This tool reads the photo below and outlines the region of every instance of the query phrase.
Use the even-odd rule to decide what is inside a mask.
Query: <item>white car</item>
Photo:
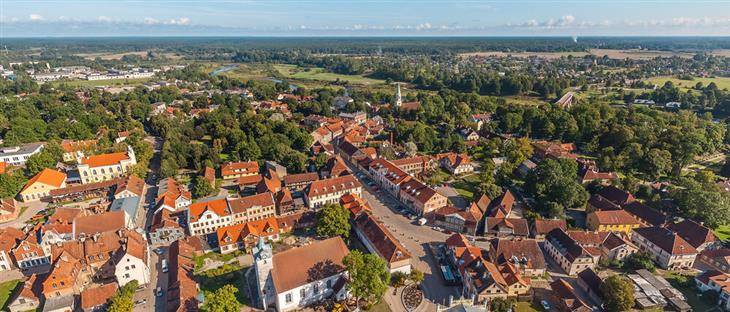
[[[157,287],[155,290],[155,296],[159,297],[162,296],[163,292],[162,294],[162,290],[161,287]]]

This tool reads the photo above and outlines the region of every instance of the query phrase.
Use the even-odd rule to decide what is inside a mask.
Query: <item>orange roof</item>
[[[238,162],[230,163],[226,164],[221,167],[221,176],[225,177],[227,176],[241,174],[258,174],[259,170],[259,166],[257,162],[253,161],[246,162]]]
[[[4,174],[6,170],[7,165],[8,164],[4,162],[0,162],[0,174]]]
[[[104,304],[116,293],[117,289],[117,285],[114,283],[109,283],[97,287],[89,288],[81,292],[81,305],[84,310],[87,310],[93,307],[98,306]]]
[[[109,166],[117,164],[124,160],[128,160],[129,158],[127,152],[119,152],[115,153],[96,155],[82,158],[81,163],[89,166],[90,167],[96,167]]]
[[[258,237],[280,234],[279,224],[274,216],[269,218],[223,227],[217,230],[217,237],[220,246],[235,243],[244,239],[248,236],[251,235]]]
[[[67,153],[85,150],[87,150],[93,147],[97,144],[98,140],[85,140],[77,141],[67,140],[63,140],[60,145],[62,150]]]
[[[21,192],[26,190],[32,185],[36,183],[42,183],[51,186],[57,187],[57,188],[62,186],[66,179],[66,175],[64,173],[51,169],[47,168],[42,171],[29,180],[21,191]]]
[[[600,225],[615,225],[636,224],[640,224],[637,219],[633,218],[631,214],[630,214],[624,210],[614,210],[610,211],[595,211],[591,213],[595,215],[596,219]]]
[[[217,199],[213,199],[192,204],[189,209],[190,222],[196,222],[204,212],[209,210],[220,216],[228,215],[230,213],[228,209],[228,204],[225,198],[221,198]]]

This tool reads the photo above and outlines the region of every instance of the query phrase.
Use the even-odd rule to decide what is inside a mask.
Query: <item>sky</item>
[[[730,0],[460,0],[226,0],[113,0],[0,0],[0,37],[119,36],[568,36],[606,35],[611,36],[639,35],[646,36],[687,35],[730,36]]]

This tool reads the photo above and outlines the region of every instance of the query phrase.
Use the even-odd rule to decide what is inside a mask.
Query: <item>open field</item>
[[[729,237],[730,239],[730,226],[728,225],[723,225],[717,228],[713,231],[718,238],[723,241],[728,239]]]
[[[269,65],[257,64],[240,64],[230,65],[219,63],[205,63],[203,66],[203,70],[208,73],[210,73],[218,69],[229,66],[235,66],[238,68],[232,70],[219,73],[219,75],[223,75],[230,78],[238,79],[243,81],[252,80],[257,80],[266,79],[271,76],[271,68],[267,68]]]
[[[137,78],[135,79],[120,79],[98,80],[81,80],[59,81],[49,82],[55,85],[65,84],[69,86],[78,87],[86,87],[109,86],[132,86],[141,85],[145,82],[155,79],[153,78]]]
[[[374,84],[383,84],[385,80],[374,79],[368,78],[361,75],[349,75],[332,73],[328,72],[321,68],[301,68],[295,65],[282,64],[278,64],[273,66],[279,74],[286,78],[294,79],[323,81],[332,82],[339,80],[340,81],[347,81],[353,84],[373,85]]]
[[[706,86],[713,81],[721,90],[726,89],[730,90],[730,77],[726,77],[704,78],[696,77],[692,80],[682,80],[675,77],[662,76],[649,79],[645,82],[655,84],[661,87],[664,83],[668,81],[672,81],[674,85],[686,90],[689,89],[693,89],[696,84],[701,81],[704,86]]]
[[[14,281],[10,281],[3,283],[0,284],[0,310],[4,310],[7,303],[8,305],[8,301],[13,294],[18,285],[23,281],[19,280],[12,280]]]

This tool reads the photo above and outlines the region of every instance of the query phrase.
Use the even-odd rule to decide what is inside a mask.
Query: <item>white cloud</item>
[[[177,19],[172,19],[167,22],[166,23],[166,24],[173,25],[189,25],[191,21],[188,17],[181,17]]]
[[[38,14],[30,14],[29,17],[30,20],[33,21],[42,21],[44,19],[43,16],[42,16]]]
[[[97,21],[102,22],[107,22],[105,23],[112,22],[112,18],[107,16],[98,16],[97,19]]]
[[[551,19],[543,21],[538,21],[534,19],[531,19],[521,23],[515,24],[509,24],[506,26],[521,28],[541,28],[546,29],[561,28],[570,26],[575,23],[576,19],[573,15],[564,15],[559,18],[555,19]]]

